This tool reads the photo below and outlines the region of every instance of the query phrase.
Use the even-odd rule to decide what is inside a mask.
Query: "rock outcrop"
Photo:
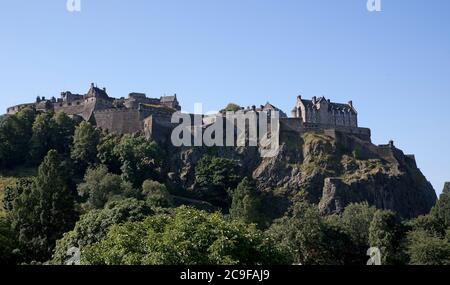
[[[243,175],[251,176],[256,180],[259,190],[265,194],[268,212],[272,206],[274,211],[282,214],[292,202],[301,199],[306,199],[319,205],[320,211],[324,214],[340,214],[349,203],[366,201],[377,208],[393,210],[400,218],[412,218],[429,212],[437,198],[434,189],[417,167],[413,156],[405,154],[391,143],[387,145],[377,146],[355,136],[334,131],[324,134],[308,133],[301,135],[294,133],[283,133],[279,154],[271,158],[260,158],[257,148],[174,148],[169,151],[172,155],[167,169],[174,183],[188,189],[192,187],[195,181],[195,165],[203,155],[213,153],[239,162]]]

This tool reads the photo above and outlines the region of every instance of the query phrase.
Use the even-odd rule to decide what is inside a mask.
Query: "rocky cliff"
[[[259,190],[265,194],[267,209],[274,215],[281,215],[291,203],[299,199],[306,199],[319,205],[322,214],[340,213],[349,203],[366,201],[370,204],[383,209],[392,209],[400,218],[411,218],[428,213],[437,199],[434,189],[417,167],[413,156],[407,155],[393,145],[377,146],[347,134],[331,131],[324,134],[307,133],[303,135],[287,132],[282,134],[280,154],[271,158],[260,158],[257,148],[175,148],[169,150],[171,160],[168,164],[167,171],[170,180],[176,185],[182,185],[185,190],[193,187],[195,180],[195,165],[204,154],[212,154],[237,160],[241,167],[242,175],[252,176],[256,180]]]

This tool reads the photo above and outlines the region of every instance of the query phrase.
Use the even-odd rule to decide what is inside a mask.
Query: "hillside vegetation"
[[[28,108],[15,115],[2,117],[0,121],[0,190],[2,201],[2,213],[0,217],[0,264],[60,264],[71,263],[67,251],[76,247],[81,253],[81,263],[90,265],[143,264],[189,265],[206,264],[231,265],[303,264],[364,265],[368,259],[366,255],[368,247],[379,247],[383,264],[450,264],[450,191],[448,185],[438,201],[432,188],[412,161],[398,150],[384,156],[373,152],[376,148],[361,142],[355,137],[333,137],[310,133],[300,136],[285,133],[278,157],[260,158],[257,148],[176,148],[146,140],[141,134],[119,135],[105,133],[86,122],[77,123],[63,113],[40,113]]]

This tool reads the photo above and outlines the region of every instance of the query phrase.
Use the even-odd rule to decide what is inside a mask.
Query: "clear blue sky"
[[[69,13],[66,9],[66,0],[1,0],[0,8],[0,113],[5,112],[7,106],[34,100],[36,96],[58,96],[61,91],[86,92],[91,81],[107,88],[110,95],[116,97],[126,96],[131,91],[144,92],[155,97],[176,92],[185,110],[192,111],[194,102],[203,102],[206,110],[217,110],[231,101],[244,105],[264,104],[267,100],[289,113],[298,94],[308,97],[324,95],[332,100],[346,102],[352,98],[358,110],[360,125],[372,128],[374,143],[386,143],[390,138],[407,153],[415,153],[420,168],[440,194],[444,181],[450,180],[450,0],[382,0],[382,13],[369,13],[366,8],[366,0],[128,0],[81,0],[81,13]]]

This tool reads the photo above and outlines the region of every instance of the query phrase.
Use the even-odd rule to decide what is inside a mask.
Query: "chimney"
[[[312,99],[313,104],[316,104],[317,98],[316,96],[313,96]]]
[[[94,88],[95,87],[94,83],[91,83],[91,88]]]
[[[354,102],[350,101],[349,100],[348,105],[353,108],[353,103]]]
[[[103,90],[106,94],[106,87],[104,87]]]

